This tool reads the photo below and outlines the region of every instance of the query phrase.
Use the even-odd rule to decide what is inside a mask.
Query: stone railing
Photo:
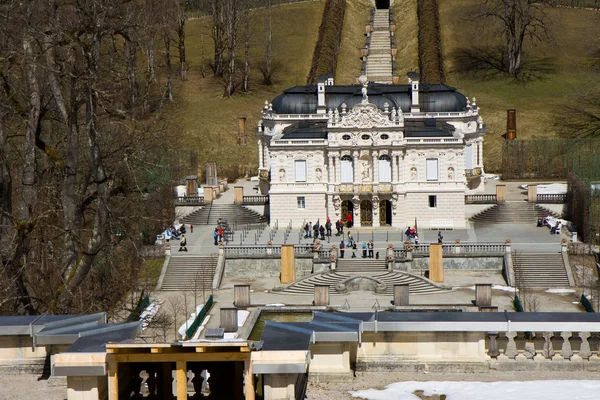
[[[264,195],[249,195],[247,196],[242,196],[242,205],[264,205],[269,203],[269,197]]]
[[[503,256],[506,249],[506,244],[502,243],[456,243],[452,244],[442,244],[442,255],[462,255],[475,254],[496,255]],[[414,255],[424,256],[428,256],[430,252],[430,244],[418,244],[416,245],[411,245],[412,250]]]
[[[473,194],[471,195],[465,195],[465,204],[496,204],[497,202],[497,195],[495,194]]]
[[[556,203],[558,204],[565,203],[567,199],[567,195],[565,194],[537,194],[536,198],[536,202],[539,203]]]
[[[523,361],[531,360],[536,361],[563,361],[580,362],[584,360],[595,361],[600,361],[598,347],[600,339],[597,333],[583,332],[533,332],[491,332],[487,334],[486,346],[488,355],[493,359]]]
[[[400,249],[394,248],[394,257],[397,261],[400,260],[404,260],[406,259],[407,251],[406,249]]]
[[[175,201],[175,205],[178,206],[185,206],[204,205],[204,196],[177,196]]]
[[[227,245],[223,247],[225,256],[240,258],[244,258],[244,256],[248,256],[252,258],[255,258],[259,256],[281,256],[281,245]],[[313,257],[315,253],[312,245],[295,245],[294,250],[295,256],[304,258],[309,257]],[[317,257],[321,258],[321,253],[323,253],[323,257],[329,259],[330,250],[320,250]]]

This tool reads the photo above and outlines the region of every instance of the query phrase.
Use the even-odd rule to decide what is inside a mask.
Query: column
[[[244,378],[245,396],[245,400],[255,400],[255,392],[251,361],[250,357],[244,361]]]
[[[396,160],[395,162],[397,166],[396,171],[396,175],[395,180],[396,178],[396,182],[400,182],[400,178],[401,174],[400,170],[401,156],[398,154],[395,156]]]
[[[110,360],[108,364],[108,383],[109,399],[119,399],[118,371],[118,365],[116,361]]]
[[[379,155],[378,151],[373,151],[372,153],[373,173],[373,178],[372,182],[375,184],[379,184],[379,166],[378,159]]]
[[[398,157],[394,154],[391,154],[391,178],[392,184],[397,183],[397,177],[396,179],[397,172],[396,157]]]
[[[358,162],[359,156],[357,151],[354,151],[353,156],[353,182],[354,184],[358,184],[359,180],[359,166]]]
[[[263,150],[262,141],[260,138],[257,142],[258,146],[259,167],[259,169],[265,168],[264,167],[263,154]]]
[[[329,160],[328,169],[328,178],[329,182],[327,183],[331,184],[334,183],[334,171],[333,160],[334,156],[332,154],[328,154],[328,162]]]
[[[341,157],[339,153],[335,155],[334,154],[335,182],[337,184],[341,183]]]
[[[176,361],[176,396],[177,400],[187,400],[187,372],[186,361]]]

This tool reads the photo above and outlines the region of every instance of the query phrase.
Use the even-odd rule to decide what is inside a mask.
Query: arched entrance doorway
[[[352,217],[354,217],[354,205],[352,201],[350,200],[343,200],[341,204],[341,219],[346,221],[346,217],[348,213],[352,214]]]
[[[372,219],[373,217],[372,202],[368,200],[363,200],[360,204],[360,216],[361,226],[371,226],[373,225],[373,221]]]
[[[376,8],[379,9],[389,9],[390,5],[390,0],[375,0]]]
[[[387,200],[381,200],[379,204],[379,211],[380,225],[382,226],[386,225],[387,226],[391,226],[392,224],[392,212],[391,201]]]

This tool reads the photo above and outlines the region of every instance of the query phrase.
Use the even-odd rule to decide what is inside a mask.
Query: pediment
[[[341,116],[340,122],[337,124],[337,127],[350,128],[356,128],[363,129],[367,128],[388,127],[394,126],[392,122],[375,104],[369,103],[356,105],[345,115]]]

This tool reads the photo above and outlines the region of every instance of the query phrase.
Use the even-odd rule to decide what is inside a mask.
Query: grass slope
[[[361,75],[361,48],[365,46],[366,41],[365,32],[365,25],[369,24],[371,4],[369,0],[347,0],[342,35],[342,39],[339,53],[335,79],[335,83],[340,85],[357,84],[356,78]]]
[[[399,83],[403,84],[407,83],[407,76],[408,72],[414,71],[418,72],[418,29],[417,6],[417,0],[395,0],[393,7],[393,17],[396,24],[395,41],[397,49],[396,66],[396,75],[399,76]]]
[[[273,57],[278,66],[275,76],[276,83],[269,88],[261,84],[262,77],[257,67],[264,58],[264,46],[265,34],[264,27],[265,15],[264,10],[255,10],[252,14],[255,22],[252,27],[251,65],[252,71],[249,93],[238,92],[231,98],[223,97],[224,88],[221,79],[213,78],[211,69],[206,67],[206,78],[202,77],[201,66],[210,60],[214,50],[210,34],[209,21],[206,17],[186,22],[186,48],[189,66],[188,81],[177,86],[175,101],[169,108],[169,118],[175,132],[179,132],[183,147],[198,150],[199,172],[203,178],[204,165],[208,161],[216,161],[219,176],[233,178],[245,172],[255,176],[257,167],[257,148],[254,132],[265,100],[270,101],[284,89],[299,84],[304,84],[310,68],[311,59],[323,10],[324,0],[272,7],[273,33]],[[237,117],[246,117],[247,146],[237,146]],[[240,29],[238,59],[243,63],[243,50],[242,29]],[[202,56],[202,46],[204,50],[204,60]]]
[[[524,55],[526,60],[541,61],[552,70],[522,82],[515,82],[511,78],[499,77],[488,79],[460,72],[452,57],[454,51],[464,46],[501,44],[502,37],[489,23],[485,32],[480,31],[472,19],[473,9],[480,2],[476,0],[439,0],[443,53],[446,70],[446,82],[470,97],[475,96],[488,130],[484,144],[486,172],[496,172],[500,170],[503,138],[506,128],[506,108],[517,108],[517,131],[519,139],[559,137],[560,126],[557,118],[567,105],[577,104],[577,93],[591,87],[597,87],[597,75],[592,66],[592,51],[597,48],[597,39],[600,34],[599,15],[594,11],[570,9],[547,9],[548,14],[552,20],[551,39],[545,42],[527,46]]]

